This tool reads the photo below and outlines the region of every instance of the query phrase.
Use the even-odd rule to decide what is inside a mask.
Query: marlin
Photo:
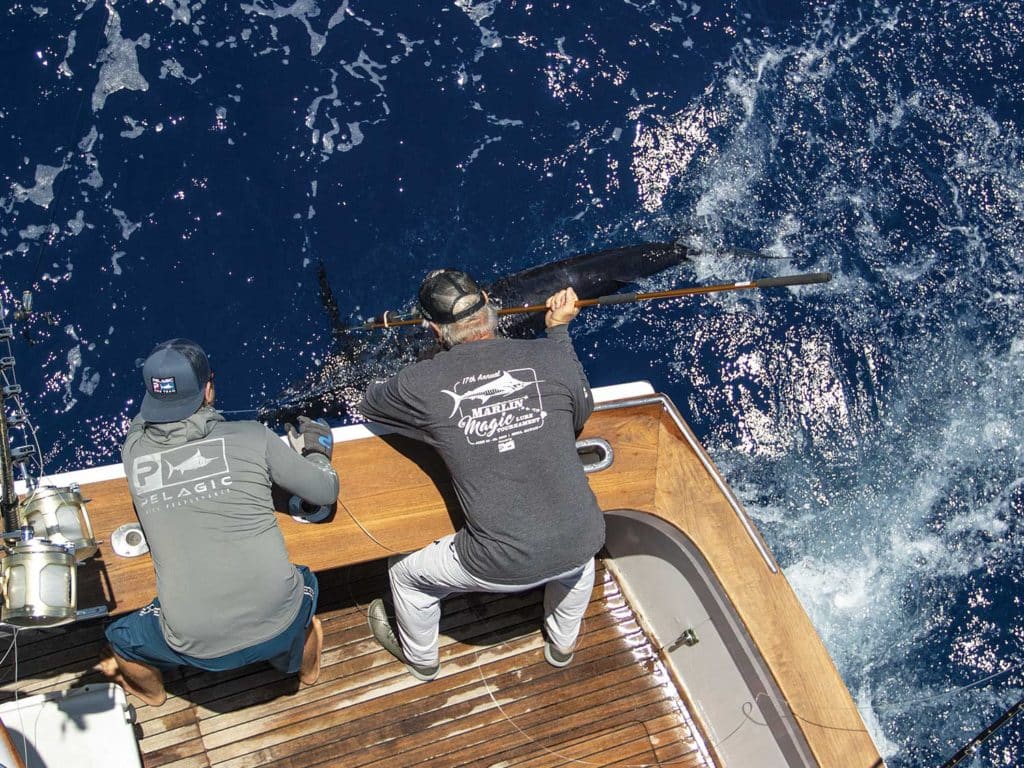
[[[321,262],[318,273],[320,299],[333,332],[334,346],[321,365],[302,380],[291,385],[258,409],[258,419],[270,423],[281,423],[301,414],[314,418],[322,416],[348,421],[369,382],[389,377],[402,367],[421,357],[432,342],[423,332],[375,333],[350,333],[330,284],[325,265]],[[693,249],[678,242],[652,242],[617,247],[586,253],[539,265],[480,284],[500,307],[541,303],[562,287],[572,286],[581,300],[611,294],[639,281],[685,262]],[[516,315],[503,318],[500,329],[504,336],[529,338],[543,328],[543,316]]]
[[[449,390],[440,390],[454,399],[453,412],[449,415],[453,417],[460,407],[462,402],[466,400],[478,400],[481,404],[485,404],[493,397],[511,395],[535,383],[531,381],[523,381],[516,378],[506,371],[498,378],[485,383],[467,392],[462,394]]]
[[[169,468],[168,477],[169,480],[175,472],[180,472],[183,476],[186,471],[190,471],[202,468],[216,461],[216,458],[210,458],[202,455],[201,451],[197,449],[194,455],[185,460],[180,465],[174,465],[167,461]]]

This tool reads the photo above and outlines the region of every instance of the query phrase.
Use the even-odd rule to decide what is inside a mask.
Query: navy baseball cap
[[[418,301],[421,313],[427,320],[440,324],[454,323],[480,310],[486,303],[486,297],[474,279],[464,272],[451,269],[441,269],[429,273],[421,284],[418,295]],[[465,305],[456,311],[456,306]]]
[[[158,344],[143,364],[143,376],[146,392],[139,412],[146,422],[167,423],[186,419],[198,410],[204,399],[206,384],[213,378],[207,356],[199,345],[189,339],[175,338]]]

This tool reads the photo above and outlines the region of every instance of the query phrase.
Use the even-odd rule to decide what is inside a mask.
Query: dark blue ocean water
[[[204,343],[216,369],[219,404],[244,416],[296,381],[323,381],[322,365],[346,376],[316,284],[321,261],[346,319],[408,306],[423,273],[441,265],[460,265],[485,279],[555,258],[633,242],[687,237],[708,254],[642,283],[647,288],[829,270],[836,279],[824,286],[593,311],[578,320],[577,345],[594,385],[644,378],[675,399],[764,531],[846,680],[880,748],[894,767],[938,764],[1022,693],[1022,522],[1024,176],[1021,2],[697,2],[645,1],[424,3],[345,0],[36,1],[0,9],[0,289],[9,310],[29,288],[43,317],[19,324],[17,372],[52,472],[113,462],[141,392],[138,364],[156,341],[183,334]],[[1024,765],[1024,726],[1017,722],[984,747],[974,765]],[[753,260],[714,254],[722,245],[757,249],[771,258]],[[391,341],[377,338],[369,349],[386,369]]]

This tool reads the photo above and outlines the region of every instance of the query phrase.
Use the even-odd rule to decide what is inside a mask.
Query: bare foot
[[[117,663],[113,656],[108,649],[97,664],[93,665],[92,670],[96,671],[108,678],[113,680],[121,675],[117,665]]]
[[[315,615],[307,632],[299,675],[300,682],[305,685],[310,686],[315,684],[319,678],[321,666],[321,657],[323,645],[323,633],[320,621]]]
[[[110,649],[106,649],[100,660],[93,668],[111,681],[121,686],[125,691],[134,695],[148,705],[158,707],[165,703],[167,695],[163,685],[162,674],[154,668],[139,663],[126,660],[115,655]]]

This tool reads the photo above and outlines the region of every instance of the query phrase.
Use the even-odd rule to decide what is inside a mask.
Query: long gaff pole
[[[829,282],[832,277],[830,273],[806,273],[801,274],[747,281],[706,286],[699,286],[645,293],[629,293],[613,294],[591,299],[580,300],[575,303],[578,308],[647,301],[731,291],[737,291]],[[345,328],[345,331],[371,330],[422,324],[423,318],[418,315],[396,315],[386,311],[382,316],[370,320],[362,324]],[[507,307],[498,310],[498,316],[542,312],[547,310],[545,304],[537,304],[518,307]]]

